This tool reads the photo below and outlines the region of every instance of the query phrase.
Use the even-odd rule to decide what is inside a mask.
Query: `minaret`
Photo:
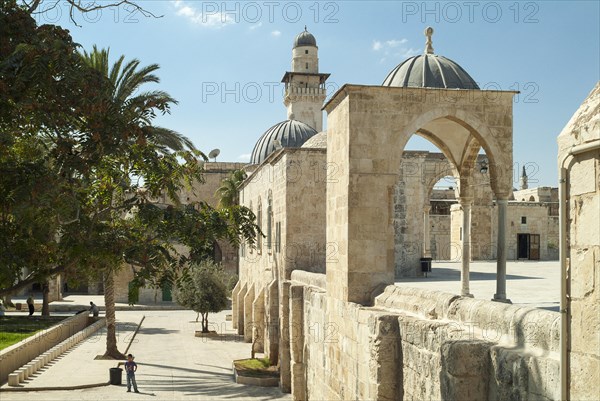
[[[522,174],[520,178],[520,190],[528,189],[528,178],[526,172],[525,166],[523,166],[522,170]]]
[[[305,30],[295,37],[292,53],[292,71],[286,72],[282,80],[285,85],[284,104],[287,109],[288,119],[294,119],[303,122],[312,127],[318,132],[322,131],[323,121],[322,108],[326,95],[325,83],[330,74],[319,73],[318,60],[318,48],[314,36],[308,32],[305,26]]]

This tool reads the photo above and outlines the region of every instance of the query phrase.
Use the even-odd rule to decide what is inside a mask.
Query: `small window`
[[[527,224],[527,220],[526,216],[522,216],[521,219],[521,224]]]
[[[310,68],[308,67],[308,63],[306,63],[306,69]]]
[[[275,237],[275,250],[278,254],[280,252],[281,246],[281,222],[277,222],[275,226],[275,232],[276,230]]]
[[[307,50],[305,50],[305,54],[308,54],[310,52]]]
[[[462,242],[463,229],[464,228],[460,227],[459,237],[459,241],[460,239]]]
[[[259,227],[260,231],[260,232],[257,236],[257,253],[260,254],[262,253],[262,203],[260,197],[258,201],[257,212],[257,226]]]
[[[272,248],[272,220],[273,216],[272,205],[272,199],[271,194],[269,194],[267,210],[267,243],[266,243],[268,251],[270,252]]]

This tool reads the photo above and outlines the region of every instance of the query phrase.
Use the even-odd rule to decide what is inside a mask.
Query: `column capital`
[[[466,205],[470,206],[471,205],[472,205],[474,200],[473,197],[459,197],[459,202],[461,206]]]
[[[424,213],[428,213],[430,212],[432,207],[430,206],[432,205],[424,205],[423,207],[423,211]]]

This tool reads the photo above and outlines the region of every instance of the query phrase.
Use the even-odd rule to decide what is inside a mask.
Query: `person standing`
[[[2,301],[1,299],[0,302],[0,316],[5,316],[5,310],[6,310]]]
[[[30,294],[26,301],[29,311],[29,316],[32,316],[35,310],[34,307],[34,300],[32,295]]]
[[[131,387],[133,384],[134,392],[139,393],[135,377],[135,373],[137,370],[137,364],[133,360],[134,358],[132,354],[127,354],[127,362],[125,362],[125,368],[127,379],[127,392],[131,392]]]
[[[90,306],[91,304],[89,311],[92,312],[94,318],[99,316],[99,310],[97,306],[92,302],[90,302]]]

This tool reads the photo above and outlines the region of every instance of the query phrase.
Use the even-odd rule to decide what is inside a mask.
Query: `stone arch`
[[[446,108],[441,107],[429,110],[415,117],[398,133],[401,138],[398,147],[404,148],[412,135],[407,135],[407,133],[414,133],[420,130],[430,122],[440,119],[447,119],[466,129],[477,140],[479,147],[483,148],[489,161],[490,183],[492,189],[496,194],[504,192],[499,185],[499,180],[503,174],[499,166],[502,164],[497,161],[502,152],[499,146],[494,140],[494,135],[490,128],[472,113],[468,113],[459,109],[454,109],[452,113],[448,113]],[[447,146],[444,142],[443,138],[439,138],[442,143],[433,143],[443,151]],[[455,165],[459,166],[459,174],[463,172],[462,169],[463,165],[462,161],[455,161]],[[467,154],[472,155],[472,151]]]
[[[474,137],[486,152],[491,185],[498,201],[499,222],[506,223],[506,203],[512,188],[512,103],[515,92],[494,91],[491,99],[490,91],[474,90],[458,90],[344,85],[325,106],[328,116],[328,128],[327,163],[336,165],[339,173],[335,180],[327,181],[327,241],[338,244],[338,257],[335,263],[327,263],[327,290],[332,297],[367,305],[383,286],[393,283],[394,269],[393,189],[396,182],[403,151],[409,139],[420,130],[440,130],[438,136],[456,160],[463,159]],[[505,247],[498,254],[498,282],[505,278]],[[506,244],[504,226],[498,233],[498,244]],[[450,96],[455,94],[468,95],[458,100],[444,100],[442,95]],[[505,289],[498,288],[497,294],[499,299],[505,298]],[[501,259],[504,267],[501,273]]]

